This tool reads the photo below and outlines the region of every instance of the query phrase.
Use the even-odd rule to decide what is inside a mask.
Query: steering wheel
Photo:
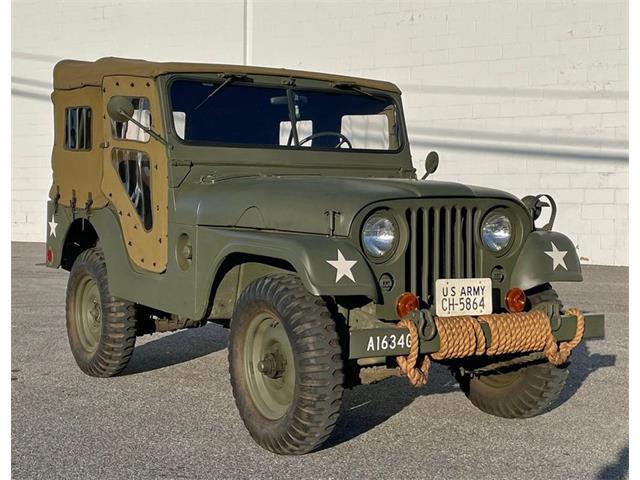
[[[300,146],[309,141],[315,138],[323,137],[328,136],[337,136],[340,140],[335,146],[334,148],[340,148],[343,144],[347,144],[350,149],[354,148],[348,138],[344,135],[340,133],[336,132],[327,131],[325,132],[319,132],[306,137],[297,144]]]

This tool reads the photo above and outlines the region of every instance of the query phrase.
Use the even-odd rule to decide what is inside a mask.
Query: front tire
[[[297,276],[286,274],[274,274],[257,279],[245,289],[236,305],[230,327],[229,350],[229,365],[232,389],[240,415],[250,434],[259,445],[277,454],[304,454],[318,447],[330,436],[339,415],[343,390],[342,356],[336,326],[323,300],[308,293]]]
[[[547,362],[523,366],[511,371],[502,371],[480,374],[476,376],[468,373],[461,374],[457,371],[455,375],[462,390],[474,406],[486,413],[503,418],[527,418],[539,415],[547,411],[558,397],[564,386],[568,375],[568,370],[564,367],[558,367]]]
[[[473,405],[485,412],[495,416],[507,418],[527,418],[539,415],[549,410],[560,394],[566,382],[569,372],[566,365],[558,367],[545,360],[540,363],[514,366],[488,373],[473,374],[468,372],[462,373],[454,371],[455,376],[461,388]],[[556,292],[549,284],[545,284],[528,293],[528,298],[532,309],[542,309],[550,313],[553,306],[558,312],[562,305]]]
[[[127,365],[134,349],[136,334],[135,304],[111,295],[108,283],[106,267],[102,250],[98,248],[92,248],[81,253],[74,262],[68,280],[66,302],[66,323],[69,342],[74,357],[80,369],[87,374],[96,377],[110,377],[119,374]]]

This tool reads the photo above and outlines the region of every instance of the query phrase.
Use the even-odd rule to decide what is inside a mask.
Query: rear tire
[[[110,377],[119,374],[127,365],[134,349],[136,334],[135,304],[111,295],[108,283],[106,267],[102,250],[98,248],[92,248],[81,253],[74,262],[68,280],[66,302],[66,321],[69,343],[76,362],[82,371],[89,375],[97,377]]]
[[[240,415],[250,434],[260,446],[277,454],[303,454],[315,449],[329,437],[339,416],[343,390],[342,355],[335,324],[323,300],[310,294],[295,275],[275,274],[257,279],[244,290],[236,305],[230,327],[229,350],[229,365],[232,389]]]

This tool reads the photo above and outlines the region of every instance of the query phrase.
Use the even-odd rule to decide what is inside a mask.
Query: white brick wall
[[[531,193],[551,193],[560,205],[555,228],[568,234],[576,243],[584,262],[623,265],[628,264],[628,18],[626,1],[443,1],[273,2],[246,0],[250,19],[247,51],[249,63],[362,75],[394,81],[402,87],[415,164],[421,174],[424,155],[433,148],[441,154],[441,166],[434,178],[503,188],[521,196]],[[43,240],[45,224],[43,204],[50,178],[51,111],[45,97],[54,61],[62,57],[93,59],[107,54],[165,60],[203,60],[237,63],[243,62],[244,0],[224,3],[105,2],[71,3],[57,1],[19,2],[13,4],[13,89],[18,92],[13,97],[13,239]]]

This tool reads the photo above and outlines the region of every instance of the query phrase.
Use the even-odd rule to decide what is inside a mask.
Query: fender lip
[[[573,243],[567,236],[559,232],[536,230],[529,234],[514,266],[510,280],[510,287],[516,287],[527,290],[543,283],[560,282],[581,282],[583,278],[579,258]],[[561,263],[556,263],[550,254],[554,248],[564,254],[561,259]]]

